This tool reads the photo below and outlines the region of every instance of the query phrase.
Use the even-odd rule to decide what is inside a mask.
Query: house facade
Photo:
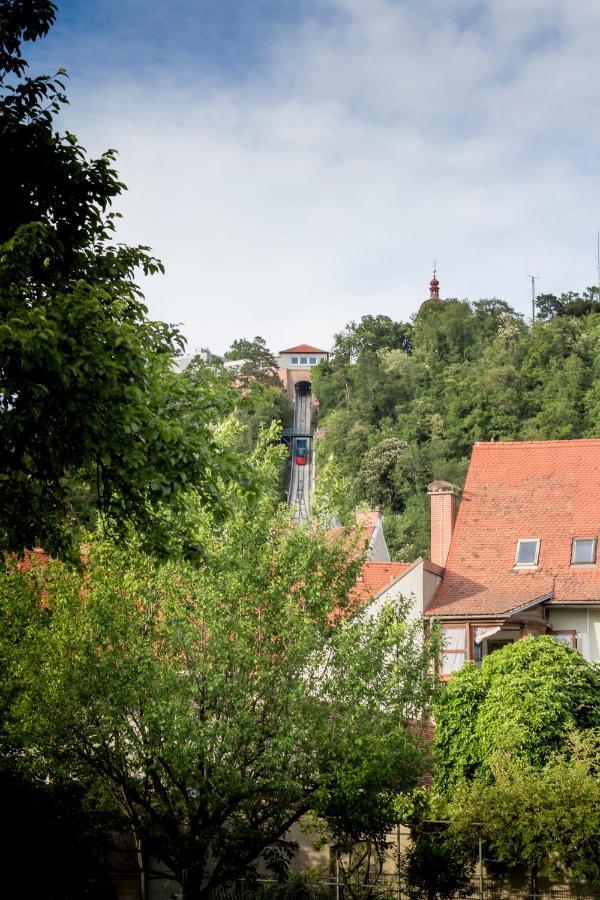
[[[296,346],[279,351],[278,362],[278,375],[290,399],[293,400],[296,385],[303,383],[312,383],[312,369],[323,360],[327,360],[329,356],[328,352],[307,344],[301,344]]]
[[[476,443],[462,494],[455,486],[439,481],[428,486],[431,504],[431,561],[441,572],[439,583],[429,601],[425,594],[419,612],[442,623],[446,646],[439,673],[446,678],[469,660],[481,660],[486,655],[527,635],[548,635],[578,650],[589,662],[600,662],[600,564],[597,553],[600,534],[600,440],[580,440]]]

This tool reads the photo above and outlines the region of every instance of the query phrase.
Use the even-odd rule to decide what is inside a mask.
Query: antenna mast
[[[539,279],[539,274],[536,275],[530,274],[527,270],[528,267],[526,265],[526,275],[531,281],[532,312],[532,324],[534,324],[536,319],[535,306],[535,300],[536,296],[535,291],[535,282],[538,277]]]
[[[598,300],[600,300],[600,227],[598,227],[597,234],[597,278]]]

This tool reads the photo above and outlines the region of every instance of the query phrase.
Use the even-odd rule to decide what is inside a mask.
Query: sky
[[[112,146],[119,151],[117,168],[129,191],[119,201],[121,241],[148,244],[165,265],[167,274],[142,281],[151,316],[179,324],[191,350],[203,346],[222,354],[235,338],[262,335],[274,351],[302,342],[329,349],[335,333],[367,313],[407,320],[425,299],[435,258],[442,297],[501,297],[526,315],[531,309],[529,273],[538,275],[537,292],[580,290],[596,282],[596,236],[600,218],[600,3],[596,0],[289,0],[59,0],[57,22],[47,38],[26,49],[33,73],[68,69],[70,105],[61,119],[93,156]]]

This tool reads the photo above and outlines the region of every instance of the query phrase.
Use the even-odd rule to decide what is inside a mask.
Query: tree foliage
[[[97,159],[89,159],[74,134],[55,132],[55,119],[66,100],[63,75],[28,77],[20,43],[44,35],[54,20],[55,6],[43,0],[2,0],[0,7],[0,168],[6,173],[0,215],[0,548],[17,550],[40,543],[54,550],[68,550],[77,513],[71,501],[74,483],[83,487],[115,533],[133,524],[151,548],[164,549],[160,509],[177,506],[179,493],[192,483],[207,503],[216,503],[215,476],[234,472],[234,459],[220,452],[213,438],[212,423],[215,410],[222,414],[228,401],[224,395],[172,373],[171,359],[184,342],[175,328],[149,319],[135,276],[163,270],[145,246],[131,247],[113,241],[117,214],[110,205],[125,190],[114,168],[115,151],[109,150]]]
[[[341,477],[348,479],[347,505],[351,507],[366,503],[382,507],[390,551],[398,558],[410,560],[417,555],[428,555],[428,510],[423,495],[426,484],[438,478],[462,485],[472,445],[475,441],[574,438],[598,436],[600,424],[598,380],[600,353],[600,314],[595,286],[578,295],[563,296],[558,306],[540,299],[540,317],[532,328],[507,303],[497,298],[468,302],[455,299],[425,306],[411,323],[394,322],[383,316],[366,316],[337,335],[330,360],[316,367],[312,386],[319,401],[319,425],[322,436],[317,443],[318,458],[335,460]]]
[[[280,868],[285,861],[287,828],[311,808],[330,822],[333,832],[370,830],[391,794],[412,788],[423,764],[413,720],[427,714],[435,679],[426,673],[436,648],[417,639],[419,625],[408,624],[402,604],[388,607],[376,621],[355,618],[342,627],[330,625],[329,613],[345,606],[359,561],[348,564],[343,548],[331,545],[320,532],[290,527],[287,511],[272,497],[280,448],[260,446],[251,462],[265,489],[247,498],[237,486],[223,484],[230,512],[223,529],[215,528],[214,517],[190,494],[188,516],[204,549],[204,563],[160,562],[149,555],[92,539],[82,571],[59,561],[24,572],[16,563],[0,576],[6,737],[24,748],[31,763],[75,780],[92,779],[122,813],[148,853],[164,861],[185,885],[190,898],[249,873],[257,856],[270,846],[271,865]]]
[[[471,893],[471,881],[475,865],[470,846],[456,840],[445,824],[433,824],[421,823],[411,828],[411,843],[402,860],[402,873],[410,891],[410,896],[416,900],[453,900],[458,897],[468,897]]]
[[[451,791],[455,786],[478,776],[484,779],[493,777],[491,762],[501,751],[524,760],[533,767],[543,768],[553,753],[562,750],[572,733],[585,732],[600,726],[600,671],[584,660],[580,653],[548,637],[528,637],[485,657],[480,668],[468,663],[450,678],[438,698],[435,713],[436,781],[441,790]]]
[[[244,383],[250,380],[257,381],[272,385],[277,375],[277,360],[261,336],[256,336],[252,341],[245,339],[238,339],[234,340],[225,355],[226,360],[244,362],[236,374]]]
[[[486,852],[492,859],[510,869],[526,867],[535,872],[549,867],[565,876],[588,881],[597,889],[600,885],[600,782],[598,778],[599,755],[597,742],[589,736],[584,740],[573,736],[561,751],[552,753],[543,766],[535,766],[526,759],[501,752],[495,755],[489,763],[494,783],[479,778],[455,793],[450,809],[452,819],[451,834],[458,845],[474,853],[479,836],[485,841]]]

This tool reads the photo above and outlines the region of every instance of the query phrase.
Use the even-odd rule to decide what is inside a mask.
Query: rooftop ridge
[[[328,353],[328,351],[321,349],[315,347],[307,344],[301,344],[296,346],[284,349],[278,351],[280,354],[295,353]]]
[[[491,447],[496,448],[508,446],[546,446],[550,444],[566,445],[581,444],[600,444],[600,438],[584,438],[566,439],[532,440],[524,440],[478,441],[474,443],[474,447]]]

